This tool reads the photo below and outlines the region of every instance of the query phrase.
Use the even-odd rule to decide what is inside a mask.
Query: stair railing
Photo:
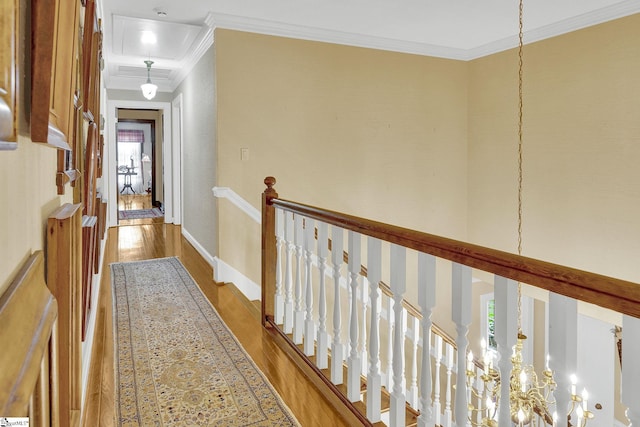
[[[468,371],[478,371],[478,365],[467,365],[469,327],[471,323],[472,275],[479,270],[493,275],[495,302],[495,331],[499,361],[497,366],[502,378],[509,378],[511,350],[516,334],[514,304],[518,281],[548,292],[548,324],[550,364],[558,384],[553,396],[559,409],[565,407],[570,399],[570,374],[576,370],[578,301],[590,303],[611,311],[624,332],[621,389],[628,419],[635,425],[640,425],[640,301],[640,285],[512,254],[281,199],[273,187],[276,179],[267,176],[262,209],[262,302],[263,324],[283,339],[313,370],[348,409],[366,426],[382,421],[389,426],[411,425],[413,409],[419,426],[466,426],[478,423],[468,410],[468,403],[479,405],[478,399],[467,392]],[[431,316],[436,305],[449,304],[456,332],[455,346],[432,334]],[[499,427],[511,425],[507,404],[501,406]],[[411,294],[416,289],[419,309],[407,306],[405,299],[408,287]],[[437,298],[436,289],[450,291],[451,299],[445,302]],[[555,425],[567,427],[570,422],[561,417]],[[543,425],[548,419],[535,419],[536,425]],[[366,266],[366,278],[362,274],[362,264]],[[344,247],[348,255],[345,268]],[[325,276],[334,278],[329,285]]]

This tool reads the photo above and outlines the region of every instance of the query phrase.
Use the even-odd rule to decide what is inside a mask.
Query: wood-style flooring
[[[129,210],[150,209],[154,207],[151,201],[151,196],[147,194],[122,194],[118,196],[118,210]],[[119,220],[119,225],[134,225],[153,224],[164,223],[164,217],[158,217],[156,218],[133,219],[125,220]]]
[[[303,426],[344,426],[348,425],[315,387],[274,342],[271,335],[261,326],[258,313],[254,306],[236,295],[236,287],[214,283],[212,268],[182,236],[180,227],[168,224],[156,223],[152,224],[122,226],[109,229],[101,283],[93,351],[82,425],[88,427],[101,426],[106,427],[115,426],[114,355],[112,313],[111,282],[109,264],[113,262],[128,261],[174,256],[179,258],[224,320]]]

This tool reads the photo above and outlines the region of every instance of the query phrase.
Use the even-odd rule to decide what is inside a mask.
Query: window
[[[144,131],[140,129],[117,129],[117,142],[128,143],[144,143]]]

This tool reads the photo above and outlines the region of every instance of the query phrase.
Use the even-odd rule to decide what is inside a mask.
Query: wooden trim
[[[272,317],[268,317],[265,321],[268,329],[280,347],[287,352],[294,362],[323,393],[323,394],[340,413],[345,418],[353,425],[373,426],[373,425],[347,398],[313,363],[274,322]]]
[[[81,405],[82,345],[81,339],[82,291],[82,267],[81,204],[72,205],[67,203],[61,206],[49,215],[47,223],[47,250],[48,256],[47,285],[59,304],[59,315],[56,328],[57,334],[56,346],[59,359],[55,370],[59,380],[59,408],[61,425],[72,425],[71,420],[74,411],[79,410]]]
[[[27,416],[29,412],[29,403],[34,393],[44,359],[48,359],[49,344],[57,314],[57,302],[44,283],[44,259],[42,251],[38,251],[29,258],[5,292],[0,297],[0,340],[3,344],[3,349],[0,353],[0,412],[3,416]],[[50,390],[38,390],[48,395]]]
[[[262,326],[268,326],[267,317],[274,317],[274,298],[276,287],[276,272],[275,267],[277,260],[277,244],[275,236],[275,208],[271,205],[271,200],[278,197],[277,192],[272,188],[275,183],[275,178],[271,177],[267,177],[264,181],[268,188],[263,192],[262,203],[262,237],[261,242],[262,278],[261,282],[262,290]]]
[[[445,259],[462,264],[576,299],[636,317],[640,317],[640,284],[609,277],[514,254],[383,223],[281,199],[274,198],[270,201],[273,206],[363,234],[384,240]]]

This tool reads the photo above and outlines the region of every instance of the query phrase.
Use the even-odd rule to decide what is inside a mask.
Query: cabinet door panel
[[[18,82],[18,72],[19,68],[17,55],[18,51],[19,17],[19,0],[0,0],[0,150],[16,149],[17,133],[17,118],[18,108],[17,104]]]
[[[33,1],[32,6],[32,95],[31,118],[31,141],[44,143],[67,150],[71,149],[70,135],[72,134],[73,121],[75,81],[75,56],[79,26],[79,0],[56,0],[52,1]]]

